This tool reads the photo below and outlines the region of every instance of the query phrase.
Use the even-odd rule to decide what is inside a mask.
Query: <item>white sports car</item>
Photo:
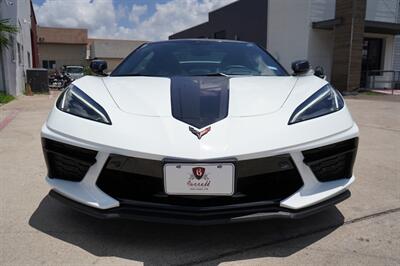
[[[355,180],[352,171],[358,144],[358,128],[351,116],[340,93],[325,80],[314,75],[307,61],[295,61],[292,66],[294,72],[291,76],[270,54],[255,44],[237,41],[213,40],[172,40],[145,44],[134,51],[108,76],[87,76],[75,81],[59,97],[42,129],[42,145],[48,169],[47,181],[52,188],[51,196],[81,211],[100,218],[128,218],[151,221],[196,224],[211,224],[270,218],[301,218],[342,201],[350,196],[348,187]],[[90,66],[98,75],[108,67],[104,61],[96,60]]]

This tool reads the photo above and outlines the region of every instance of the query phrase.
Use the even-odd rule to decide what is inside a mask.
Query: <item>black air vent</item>
[[[42,138],[42,145],[45,158],[48,170],[48,177],[78,182],[82,180],[90,167],[96,162],[97,151],[90,150],[67,144],[44,138]]]
[[[356,156],[358,144],[358,138],[354,138],[349,140],[305,151],[303,151],[304,159],[304,163],[308,165],[311,169],[316,177],[320,182],[325,182],[339,179],[348,178],[352,177],[352,171]]]

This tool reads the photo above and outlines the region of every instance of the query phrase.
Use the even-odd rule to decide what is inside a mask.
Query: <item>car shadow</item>
[[[285,257],[297,252],[331,233],[344,222],[344,217],[336,207],[331,207],[325,211],[300,220],[284,220],[280,219],[233,224],[206,226],[195,226],[147,223],[128,220],[99,220],[75,211],[46,195],[30,218],[29,225],[46,234],[79,247],[96,256],[113,256],[142,262],[146,265],[183,265],[200,263],[205,264],[217,264],[223,261],[228,256],[234,255],[236,260],[253,259],[250,251],[254,249],[258,250],[257,257]],[[286,248],[273,249],[274,245],[288,240],[292,243]]]

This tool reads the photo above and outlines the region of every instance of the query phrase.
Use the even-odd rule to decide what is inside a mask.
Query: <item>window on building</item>
[[[23,65],[25,61],[24,53],[25,55],[25,52],[24,47],[21,43],[21,65]]]
[[[16,59],[15,54],[15,47],[14,38],[15,37],[11,36],[10,35],[9,40],[11,51],[11,59],[14,63]]]
[[[31,68],[31,56],[29,52],[27,52],[28,63],[28,67]]]
[[[226,39],[226,31],[224,30],[220,31],[214,33],[214,38],[217,39]]]
[[[18,64],[21,65],[22,63],[22,53],[21,44],[17,42],[17,46],[18,60]]]
[[[54,60],[42,60],[42,67],[48,69],[54,69],[56,66],[56,61]]]

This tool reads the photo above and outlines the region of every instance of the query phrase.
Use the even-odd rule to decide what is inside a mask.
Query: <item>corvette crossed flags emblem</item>
[[[211,130],[211,127],[208,127],[203,130],[199,131],[192,127],[189,127],[190,132],[196,136],[199,140]]]

